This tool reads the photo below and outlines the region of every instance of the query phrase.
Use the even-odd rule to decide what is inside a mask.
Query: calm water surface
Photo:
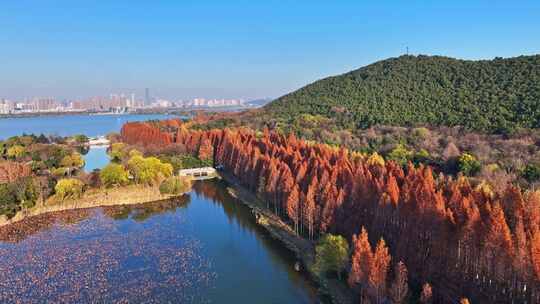
[[[123,115],[65,115],[43,116],[12,118],[0,118],[0,139],[5,139],[12,136],[20,135],[24,133],[44,134],[49,135],[67,136],[79,134],[84,134],[90,137],[105,135],[111,132],[119,132],[123,124],[130,121],[140,121],[178,117],[164,114],[127,114]]]
[[[249,209],[227,194],[225,183],[218,181],[208,181],[196,183],[193,191],[179,200],[126,207],[110,207],[55,213],[32,218],[12,226],[0,228],[0,303],[22,302],[27,303],[109,303],[113,302],[134,303],[318,303],[316,291],[304,274],[293,271],[295,260],[292,254],[257,225]],[[92,136],[118,131],[124,121],[156,119],[165,117],[148,115],[94,116],[77,116],[0,119],[0,138],[26,133],[50,133],[66,135],[83,133]],[[84,155],[86,171],[104,167],[109,161],[105,148],[93,147]]]
[[[110,162],[107,152],[107,146],[91,146],[87,153],[82,155],[85,161],[84,171],[91,172],[95,169],[100,169],[106,166]]]
[[[303,275],[293,270],[294,257],[257,225],[249,209],[227,194],[223,181],[197,182],[191,193],[178,201],[160,202],[132,207],[113,207],[65,212],[33,218],[10,228],[0,230],[0,303],[19,301],[25,302],[115,302],[120,301],[132,303],[152,302],[197,303],[317,303],[316,291]]]

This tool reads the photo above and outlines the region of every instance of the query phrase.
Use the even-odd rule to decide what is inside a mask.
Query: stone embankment
[[[60,200],[53,196],[46,200],[46,201],[31,208],[20,211],[14,217],[10,219],[4,216],[0,216],[0,227],[18,222],[30,217],[47,213],[52,212],[99,207],[107,206],[126,205],[132,205],[164,200],[176,197],[178,195],[167,195],[161,194],[158,187],[146,187],[138,185],[129,185],[129,186],[107,189],[89,189],[81,198]]]
[[[350,304],[355,303],[353,294],[346,284],[342,281],[320,277],[313,271],[315,247],[314,243],[296,234],[291,227],[280,218],[267,209],[265,204],[246,188],[239,184],[235,178],[229,174],[225,173],[221,173],[222,178],[229,184],[228,191],[231,195],[252,209],[258,224],[265,228],[272,237],[280,241],[290,250],[295,253],[297,259],[301,262],[302,266],[310,276],[319,286],[319,292],[324,296],[331,299],[332,303],[341,304]]]

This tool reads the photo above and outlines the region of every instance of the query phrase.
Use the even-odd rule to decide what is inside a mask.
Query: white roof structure
[[[95,138],[91,138],[88,143],[91,146],[102,146],[109,145],[110,143],[110,141],[106,138],[102,136],[101,137]]]
[[[179,176],[187,176],[192,177],[195,179],[207,179],[215,177],[217,173],[216,169],[212,167],[201,167],[203,168],[199,168],[183,169],[179,170]]]

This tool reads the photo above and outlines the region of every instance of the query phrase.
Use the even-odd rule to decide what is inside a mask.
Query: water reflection
[[[176,118],[179,116],[160,114],[138,114],[116,115],[53,115],[29,117],[4,118],[0,119],[0,139],[6,139],[12,136],[17,136],[23,133],[30,134],[39,134],[65,136],[84,134],[90,137],[94,137],[102,135],[106,135],[111,132],[119,132],[124,123],[134,121],[159,120],[171,118]]]
[[[89,148],[86,154],[83,155],[85,162],[84,168],[86,172],[91,172],[96,169],[101,169],[106,166],[109,162],[109,157],[107,153],[107,146],[97,146]]]
[[[84,145],[80,145],[82,146],[78,146],[74,149],[76,149],[76,151],[82,155],[84,155],[88,154],[89,150],[91,149],[90,146]]]
[[[155,302],[208,303],[318,303],[315,290],[305,277],[293,270],[294,256],[256,224],[250,210],[229,195],[223,182],[217,181],[196,182],[191,193],[179,199],[132,206],[120,206],[55,213],[33,218],[8,227],[0,228],[0,289],[0,302],[19,301],[32,303],[45,302],[127,302],[132,303]]]
[[[188,203],[190,202],[190,195],[184,195],[184,196],[177,198],[155,202],[136,205],[112,206],[102,208],[105,215],[115,220],[124,220],[130,218],[136,221],[141,222],[145,221],[153,216],[168,213],[174,214],[178,208],[186,208]]]

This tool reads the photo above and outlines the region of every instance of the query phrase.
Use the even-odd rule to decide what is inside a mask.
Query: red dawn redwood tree
[[[304,141],[291,135],[284,136],[266,129],[262,134],[243,128],[203,131],[190,129],[180,122],[127,123],[122,129],[122,140],[128,144],[166,148],[170,143],[184,145],[188,152],[197,155],[203,146],[211,154],[227,173],[235,176],[239,183],[254,191],[259,190],[263,199],[274,206],[274,212],[290,222],[298,232],[306,228],[310,240],[326,231],[336,232],[351,240],[363,225],[375,239],[385,238],[391,254],[406,264],[412,279],[422,281],[432,278],[438,278],[437,286],[448,284],[468,292],[473,297],[478,289],[493,295],[498,301],[538,303],[540,284],[540,191],[523,191],[518,187],[513,186],[493,192],[485,182],[479,184],[462,176],[454,177],[442,175],[435,177],[431,166],[408,164],[406,168],[376,155],[369,157],[347,150]],[[452,301],[462,296],[454,294],[444,301]],[[299,196],[295,205],[291,196]],[[351,279],[355,286],[361,283]]]
[[[295,233],[299,234],[299,217],[300,213],[299,206],[299,189],[297,185],[294,185],[293,189],[290,191],[287,197],[286,206],[286,211],[289,218],[293,221],[294,225],[294,229]]]
[[[420,303],[425,304],[431,304],[433,301],[433,297],[432,288],[430,284],[429,283],[425,283],[422,287],[422,289],[420,297]]]
[[[391,259],[388,249],[384,240],[381,238],[378,243],[374,253],[368,278],[369,288],[373,294],[375,298],[377,303],[382,303],[384,297],[386,293],[386,286],[387,276]]]
[[[365,228],[362,227],[361,232],[359,236],[354,235],[352,244],[353,252],[351,262],[351,269],[349,274],[348,281],[349,286],[354,288],[359,286],[367,287],[368,282],[368,278],[371,268],[372,270],[373,256],[372,249],[368,239],[368,234]]]
[[[396,264],[394,272],[394,280],[391,287],[390,294],[392,300],[396,304],[404,303],[407,297],[409,288],[408,285],[408,272],[406,267],[404,263],[400,261],[400,262]]]
[[[206,138],[201,141],[199,149],[198,154],[199,159],[204,160],[211,160],[213,156],[213,148],[209,139],[207,138]]]
[[[537,230],[533,232],[530,248],[531,246],[531,253],[532,264],[536,279],[540,281],[540,230]]]

